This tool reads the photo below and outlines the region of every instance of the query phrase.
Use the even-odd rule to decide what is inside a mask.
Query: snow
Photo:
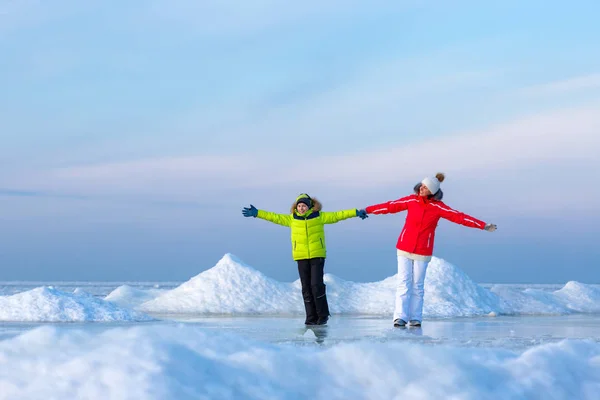
[[[172,289],[122,284],[101,298],[88,293],[89,285],[66,292],[47,285],[0,297],[0,321],[36,322],[42,327],[31,329],[33,324],[4,323],[0,332],[0,399],[71,398],[110,399],[239,399],[307,399],[430,399],[449,398],[472,399],[498,398],[525,399],[596,399],[600,389],[600,287],[572,281],[558,288],[493,285],[487,288],[472,281],[461,269],[439,258],[433,258],[426,277],[424,315],[429,319],[421,329],[393,329],[390,324],[396,285],[395,275],[378,282],[354,283],[326,273],[325,277],[331,309],[335,315],[328,327],[314,330],[301,327],[303,308],[299,281],[280,282],[270,278],[228,253],[216,265]],[[39,322],[65,322],[122,321],[127,324],[46,325]],[[152,314],[184,314],[150,324],[137,322],[150,320]]]
[[[266,314],[271,313],[297,313],[304,309],[301,294],[288,283],[281,283],[268,277],[256,270],[248,266],[231,254],[227,254],[212,268],[203,272],[176,288],[166,292],[156,298],[141,305],[140,309],[150,312],[159,313],[214,313],[219,314],[230,313]]]
[[[121,307],[90,295],[81,289],[77,289],[72,293],[64,292],[51,287],[44,286],[9,296],[0,296],[0,321],[61,322],[76,322],[92,321],[96,322],[123,321],[142,321],[151,320],[152,318],[139,312]]]
[[[576,282],[569,282],[561,289],[554,291],[531,288],[515,288],[502,285],[495,285],[487,289],[471,280],[461,269],[444,260],[434,257],[429,265],[425,282],[424,318],[445,318],[462,316],[536,314],[566,314],[576,312],[600,312],[600,288]],[[233,255],[227,253],[214,267],[199,274],[175,289],[169,290],[139,306],[140,310],[150,313],[203,314],[300,314],[304,313],[299,280],[291,283],[279,282],[268,277],[244,263]],[[377,282],[362,283],[347,281],[330,274],[324,276],[331,313],[338,314],[392,315],[393,311],[396,286],[396,275]]]
[[[177,326],[143,326],[109,329],[100,333],[53,327],[42,327],[0,343],[0,399],[69,398],[104,399],[282,399],[439,399],[444,398],[477,399],[497,398],[526,399],[596,399],[600,389],[600,343],[583,340],[569,340],[536,346],[519,353],[503,349],[432,346],[407,342],[381,343],[364,341],[334,345],[330,347],[296,347],[263,343],[230,334],[216,334],[198,327],[181,325]]]
[[[231,254],[225,254],[216,265],[172,289],[159,289],[150,285],[140,289],[126,284],[119,286],[102,299],[91,295],[79,288],[69,292],[45,286],[12,295],[0,296],[0,321],[141,321],[149,319],[148,314],[264,315],[302,315],[304,310],[299,281],[281,282],[268,277]],[[532,287],[493,285],[487,288],[474,282],[464,271],[447,261],[434,257],[429,265],[425,282],[424,318],[442,318],[507,315],[558,315],[576,313],[600,313],[600,287],[572,281],[557,290]],[[363,283],[348,281],[328,273],[324,276],[331,313],[341,315],[363,315],[392,316],[395,301],[396,275],[380,281]]]
[[[531,288],[527,288],[523,290],[519,290],[502,286],[492,286],[491,291],[501,297],[503,305],[503,312],[506,314],[566,314],[575,312],[588,313],[596,313],[600,312],[600,288],[573,281],[569,281],[563,288],[552,292]]]
[[[304,312],[299,279],[292,283],[284,283],[271,279],[244,263],[233,255],[227,253],[214,267],[197,275],[177,288],[166,292],[156,298],[141,305],[140,310],[155,313],[203,313],[226,314],[300,314]],[[494,294],[478,285],[459,269],[441,259],[434,259],[430,264],[426,281],[424,315],[430,317],[441,317],[483,315],[500,310],[500,299]],[[395,275],[379,282],[359,283],[344,280],[331,274],[325,274],[324,280],[327,286],[327,294],[332,313],[390,315],[393,311],[396,283]]]
[[[165,292],[165,290],[159,289],[151,289],[143,290],[134,288],[129,285],[121,285],[115,289],[104,298],[104,300],[111,302],[123,307],[130,308],[134,308],[145,302],[153,299]]]

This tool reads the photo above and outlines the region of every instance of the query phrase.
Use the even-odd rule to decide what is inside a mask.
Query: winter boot
[[[322,283],[318,284],[312,285],[312,294],[315,301],[315,305],[317,314],[318,314],[319,318],[323,318],[329,316],[330,314],[328,303],[326,295],[326,285]]]
[[[317,311],[315,305],[314,301],[310,301],[312,300],[305,297],[304,302],[305,306],[306,316],[305,325],[314,325],[317,323],[318,319]]]
[[[323,317],[319,317],[318,321],[317,321],[316,325],[326,325],[328,321],[329,316],[325,316]]]
[[[306,291],[304,287],[302,293],[305,307],[305,311],[306,315],[305,325],[315,325],[318,319],[317,308],[312,293],[309,287]]]
[[[420,327],[421,325],[421,321],[417,320],[410,320],[409,322],[409,326],[414,327]]]
[[[395,319],[394,322],[394,327],[405,327],[407,322],[402,319]]]

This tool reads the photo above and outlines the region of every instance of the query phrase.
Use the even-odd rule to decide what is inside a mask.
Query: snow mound
[[[122,307],[131,308],[135,308],[145,302],[150,301],[166,291],[161,289],[155,289],[143,290],[134,288],[128,285],[122,285],[115,289],[104,298],[104,300],[118,305]]]
[[[600,312],[600,288],[573,281],[569,281],[562,289],[554,292],[554,296],[566,306],[570,310],[577,312],[595,313]]]
[[[231,254],[226,254],[214,267],[201,273],[174,289],[166,292],[156,298],[141,305],[140,310],[158,313],[186,313],[245,314],[298,313],[304,310],[301,295],[298,291],[292,289],[292,285],[288,283],[282,283],[267,277],[258,271],[248,266]]]
[[[123,308],[116,305],[94,297],[79,289],[72,293],[60,291],[51,287],[40,287],[35,289],[9,296],[0,296],[0,321],[56,322],[111,321],[142,321],[151,320],[150,317],[139,312]]]
[[[441,259],[433,258],[428,267],[425,283],[424,316],[429,317],[448,317],[483,315],[500,311],[500,299],[494,294],[474,282],[462,271],[453,265]],[[327,273],[324,280],[328,286],[327,294],[334,312],[345,314],[374,314],[391,315],[394,311],[397,277],[393,276],[378,282],[368,283],[357,283],[343,280]],[[299,289],[300,285],[298,280],[295,284]]]
[[[522,290],[507,287],[500,285],[493,285],[490,290],[500,296],[502,301],[502,312],[505,314],[567,314],[576,312],[589,313],[595,313],[600,312],[600,288],[573,281],[570,281],[562,288],[553,292],[530,288]]]
[[[157,313],[202,313],[225,314],[298,314],[304,312],[299,279],[292,283],[282,283],[269,278],[244,263],[231,254],[226,254],[214,267],[201,273],[182,285],[142,304],[140,310]],[[430,264],[425,283],[425,295],[424,316],[429,317],[445,317],[489,314],[500,310],[500,300],[496,295],[476,284],[463,272],[456,267],[440,259],[434,258]],[[388,315],[393,314],[396,286],[396,276],[391,277],[379,282],[359,283],[344,280],[326,273],[324,279],[327,286],[327,294],[331,312],[335,314],[365,314]]]
[[[462,316],[486,314],[500,311],[500,298],[476,283],[463,271],[452,264],[439,258],[433,258],[428,267],[425,283],[424,310],[424,315],[443,316]]]
[[[0,343],[0,399],[134,399],[138,400],[171,399],[327,399],[490,399],[499,397],[513,399],[597,399],[600,386],[600,344],[593,341],[565,341],[533,347],[521,353],[498,349],[452,347],[393,342],[360,342],[335,345],[328,348],[303,348],[266,344],[231,335],[218,334],[189,326],[145,326],[130,328],[112,328],[101,333],[52,327],[42,327]]]

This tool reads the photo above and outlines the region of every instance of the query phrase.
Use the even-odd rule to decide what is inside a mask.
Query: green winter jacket
[[[291,239],[293,256],[294,260],[300,260],[321,257],[326,258],[326,246],[325,239],[324,224],[332,224],[349,218],[356,217],[357,213],[356,209],[331,212],[314,211],[312,207],[304,214],[299,214],[295,211],[290,214],[278,214],[262,210],[258,210],[257,217],[280,225],[291,227]]]

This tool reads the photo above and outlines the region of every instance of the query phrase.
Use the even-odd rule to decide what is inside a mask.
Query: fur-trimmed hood
[[[313,197],[311,197],[312,202],[313,204],[312,211],[315,212],[320,212],[322,209],[322,205],[319,200]],[[292,214],[296,212],[296,209],[298,202],[296,201],[292,204],[290,212],[292,213]]]

